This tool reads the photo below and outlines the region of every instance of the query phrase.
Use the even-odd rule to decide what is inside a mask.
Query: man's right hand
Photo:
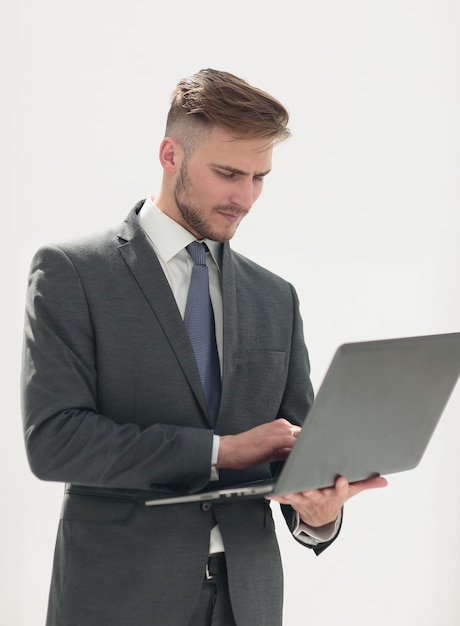
[[[261,425],[236,435],[226,435],[220,437],[220,445],[216,467],[229,469],[240,470],[251,466],[283,460],[287,458],[297,438],[301,431],[300,427],[292,424],[283,418],[279,418],[272,422]]]

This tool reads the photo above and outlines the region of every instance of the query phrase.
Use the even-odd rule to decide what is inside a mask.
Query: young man
[[[48,626],[95,626],[280,625],[282,618],[282,569],[269,502],[263,499],[216,505],[184,504],[147,507],[144,502],[165,494],[199,492],[212,486],[268,478],[289,453],[313,399],[296,291],[290,284],[231,250],[229,240],[262,191],[264,178],[271,171],[273,146],[289,137],[287,110],[273,97],[228,73],[207,69],[180,81],[173,94],[165,135],[158,151],[164,178],[157,194],[137,204],[119,228],[80,241],[41,248],[32,262],[28,292],[23,375],[23,414],[26,446],[32,471],[42,479],[67,483],[57,540],[47,622]],[[296,539],[319,554],[337,537],[344,501],[361,490],[385,485],[383,478],[350,485],[342,477],[333,488],[279,497],[287,524]],[[200,311],[190,312],[194,293]],[[217,350],[214,368],[210,356]],[[191,250],[198,247],[201,260]]]

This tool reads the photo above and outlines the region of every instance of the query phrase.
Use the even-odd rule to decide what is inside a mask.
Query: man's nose
[[[255,193],[254,185],[252,180],[244,180],[239,184],[237,189],[234,189],[231,195],[230,199],[231,203],[239,206],[247,211],[251,209],[257,197]]]

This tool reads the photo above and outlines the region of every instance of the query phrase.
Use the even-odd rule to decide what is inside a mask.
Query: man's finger
[[[387,479],[381,476],[378,476],[359,481],[354,482],[349,485],[350,494],[349,498],[360,493],[365,490],[378,488],[382,488],[387,487],[388,483]]]

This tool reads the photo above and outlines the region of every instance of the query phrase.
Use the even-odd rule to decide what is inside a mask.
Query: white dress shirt
[[[156,207],[150,196],[145,202],[139,213],[140,224],[149,238],[170,286],[182,318],[184,317],[187,298],[194,262],[185,249],[186,246],[195,240],[192,234]],[[220,363],[222,369],[223,333],[223,311],[220,272],[222,261],[222,244],[208,239],[203,239],[210,251],[205,255],[209,273],[210,295],[214,312],[216,336],[216,340]],[[298,515],[294,535],[302,541],[310,545],[316,545],[321,542],[331,539],[338,531],[340,519],[320,531],[309,527],[301,522]],[[210,553],[224,551],[224,545],[218,525],[211,530],[210,547]],[[212,455],[210,460],[211,470],[210,479],[217,480],[217,473],[214,466],[217,461],[219,445],[219,436],[214,436]]]

